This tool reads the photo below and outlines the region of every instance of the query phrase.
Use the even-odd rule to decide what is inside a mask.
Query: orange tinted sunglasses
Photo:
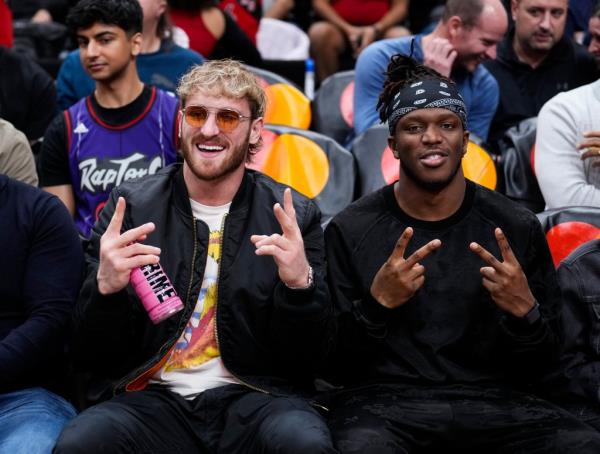
[[[190,105],[181,110],[185,120],[188,125],[197,128],[203,128],[211,113],[215,114],[216,124],[219,129],[224,132],[231,132],[237,128],[242,121],[248,120],[252,117],[242,115],[236,111],[231,109],[211,109],[201,105]]]

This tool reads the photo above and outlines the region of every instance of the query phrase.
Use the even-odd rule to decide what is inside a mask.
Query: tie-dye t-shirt
[[[150,383],[159,383],[167,385],[170,389],[186,398],[193,398],[198,394],[206,390],[232,383],[238,383],[234,377],[225,368],[221,359],[215,335],[215,316],[222,229],[224,218],[228,212],[231,203],[216,207],[203,205],[190,199],[194,217],[203,221],[208,225],[210,233],[206,267],[201,289],[195,309],[182,335],[175,345],[167,362],[154,376]]]

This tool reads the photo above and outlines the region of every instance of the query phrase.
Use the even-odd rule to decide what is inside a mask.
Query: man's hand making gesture
[[[255,246],[257,255],[271,255],[275,261],[281,281],[289,287],[294,288],[308,287],[309,273],[310,267],[305,252],[303,238],[296,219],[291,190],[287,188],[284,192],[283,208],[278,202],[273,207],[274,214],[282,229],[282,234],[262,235],[252,235],[250,239]]]
[[[391,309],[396,308],[406,303],[423,285],[425,281],[425,267],[419,263],[422,259],[441,246],[441,241],[436,238],[420,248],[405,260],[404,256],[407,246],[413,235],[412,227],[407,227],[398,240],[392,253],[376,274],[370,289],[372,296],[383,306]]]
[[[156,247],[139,243],[138,241],[143,241],[155,228],[154,223],[147,223],[127,231],[121,234],[121,230],[124,216],[126,203],[124,198],[119,197],[111,220],[100,240],[100,261],[97,276],[98,290],[103,295],[113,294],[125,288],[129,282],[131,270],[135,268],[150,264],[155,264],[159,262],[160,249]]]
[[[480,271],[483,278],[483,285],[490,293],[494,302],[504,311],[521,318],[528,314],[535,306],[535,299],[529,287],[527,279],[504,234],[500,228],[496,228],[494,233],[503,258],[502,263],[480,245],[474,242],[470,244],[470,249],[482,258],[489,266],[482,267]]]

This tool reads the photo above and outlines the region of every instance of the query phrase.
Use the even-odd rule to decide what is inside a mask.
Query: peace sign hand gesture
[[[284,192],[284,201],[283,208],[278,202],[273,207],[274,214],[282,229],[282,234],[262,235],[252,235],[250,239],[255,246],[257,256],[268,255],[273,257],[278,268],[279,277],[284,284],[293,288],[307,288],[309,276],[309,264],[305,254],[303,238],[296,219],[291,190],[287,187]]]
[[[372,295],[382,306],[393,309],[405,304],[423,286],[425,279],[425,267],[418,262],[442,245],[438,238],[431,241],[417,250],[405,260],[404,255],[408,244],[413,235],[412,227],[407,227],[398,240],[392,253],[376,274],[370,289]]]
[[[100,260],[97,275],[98,291],[103,295],[114,294],[127,286],[132,269],[149,264],[156,264],[159,260],[160,249],[156,247],[139,243],[138,241],[143,241],[155,228],[154,223],[147,223],[127,231],[121,234],[121,230],[125,211],[125,198],[119,197],[112,218],[100,240]]]
[[[535,306],[535,299],[529,287],[527,279],[503,232],[500,228],[496,228],[494,233],[502,255],[503,261],[502,263],[480,245],[474,242],[470,243],[470,249],[482,258],[489,266],[482,267],[480,271],[483,278],[483,285],[490,293],[494,302],[504,311],[521,318],[528,314]]]

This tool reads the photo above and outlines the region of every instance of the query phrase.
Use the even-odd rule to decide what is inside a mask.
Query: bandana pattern
[[[426,79],[421,81],[415,82],[408,86],[401,89],[395,96],[388,113],[388,122],[390,134],[394,135],[395,127],[401,117],[415,110],[425,108],[443,108],[449,110],[458,115],[465,129],[467,124],[467,115],[466,106],[462,97],[456,88],[442,81],[435,79]]]

